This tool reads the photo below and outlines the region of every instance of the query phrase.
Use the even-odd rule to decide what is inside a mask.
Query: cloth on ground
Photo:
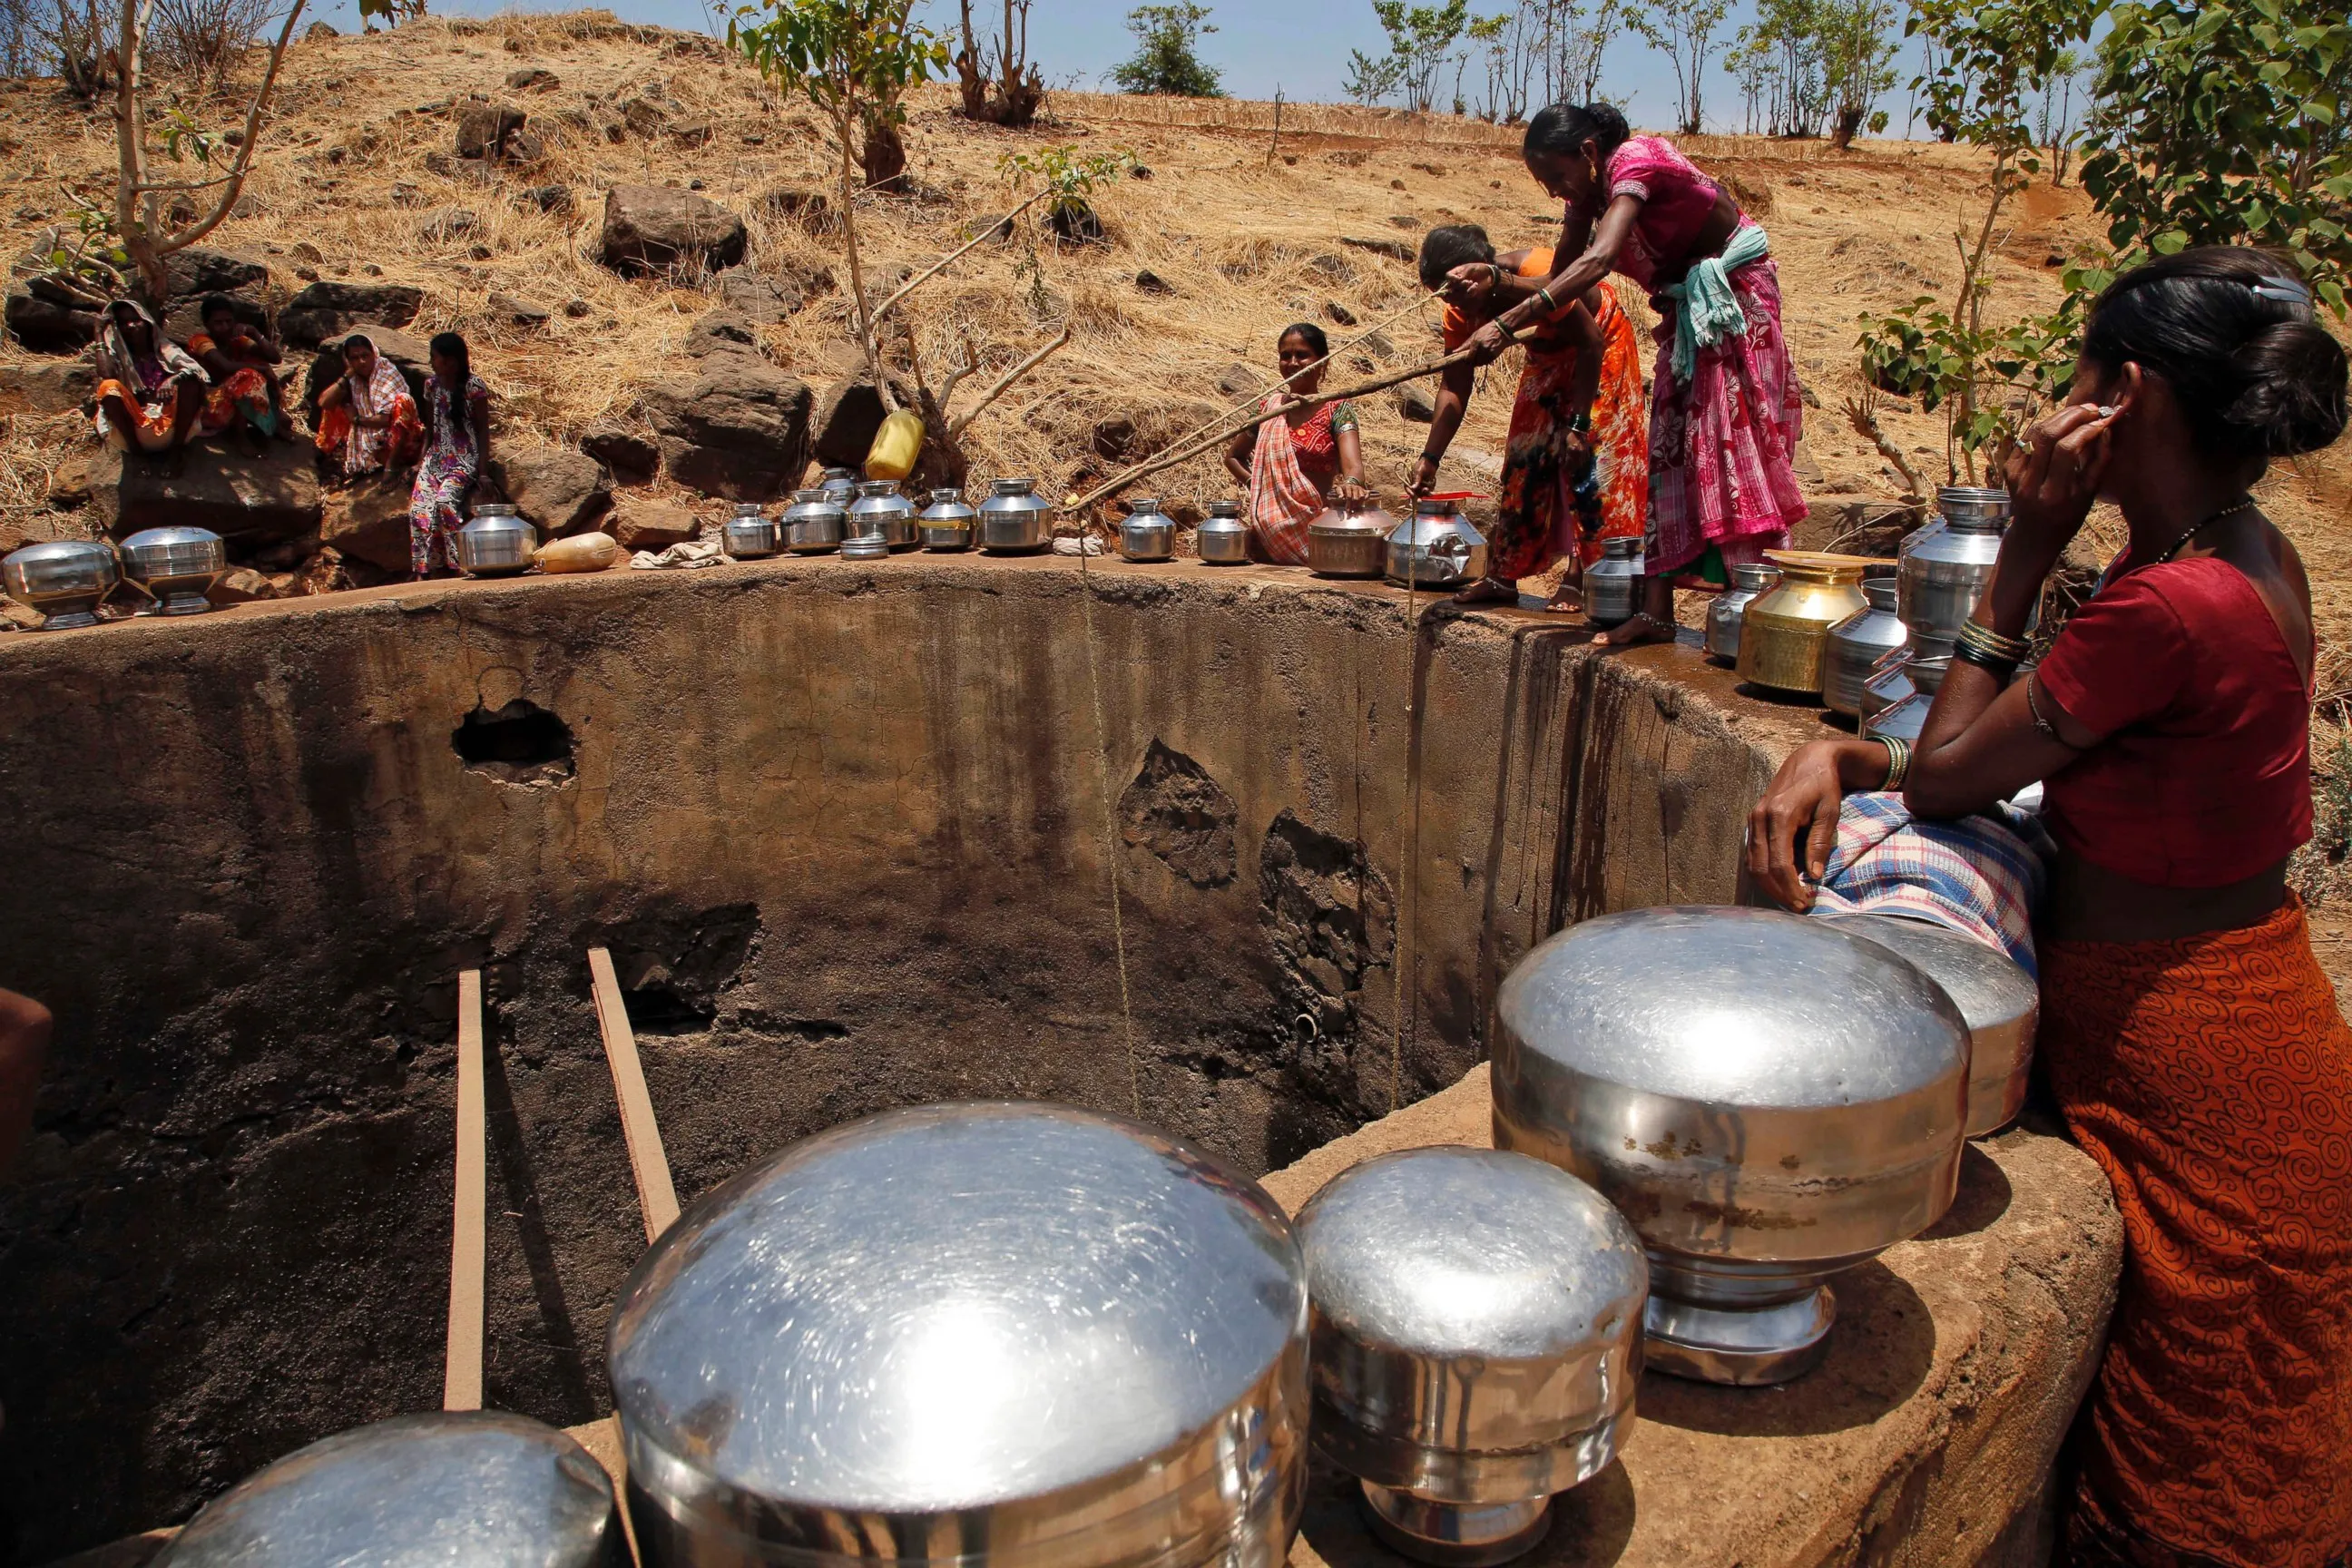
[[[681,541],[658,552],[638,551],[630,557],[630,566],[635,569],[694,569],[727,563],[720,541]]]

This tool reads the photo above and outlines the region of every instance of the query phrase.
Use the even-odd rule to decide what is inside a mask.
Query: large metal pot
[[[459,568],[470,577],[490,577],[518,574],[532,568],[537,542],[535,528],[509,503],[484,503],[475,506],[473,519],[457,531],[457,552]]]
[[[994,481],[990,498],[980,507],[980,544],[984,551],[1000,553],[1032,552],[1049,548],[1052,540],[1051,506],[1034,493],[1034,481],[1028,479],[1001,479]]]
[[[1346,579],[1370,579],[1381,577],[1386,571],[1388,542],[1395,525],[1393,519],[1384,510],[1369,502],[1335,502],[1308,527],[1309,568],[1318,575]]]
[[[1866,578],[1861,584],[1866,607],[1830,627],[1825,637],[1822,696],[1829,710],[1858,720],[1866,699],[1863,689],[1881,658],[1907,643],[1908,631],[1897,615],[1897,585],[1891,577]]]
[[[1414,515],[1403,521],[1389,536],[1385,574],[1392,584],[1430,588],[1454,587],[1484,576],[1488,563],[1488,543],[1453,501],[1430,498],[1418,501]]]
[[[1601,558],[1583,569],[1581,580],[1585,611],[1591,624],[1608,629],[1629,621],[1640,608],[1643,541],[1638,537],[1617,537],[1603,540]]]
[[[630,1557],[606,1472],[577,1442],[560,1431],[516,1415],[478,1411],[401,1415],[327,1437],[289,1454],[207,1504],[152,1560],[156,1568],[625,1568]]]
[[[1898,568],[1899,612],[1904,622],[1916,633],[1955,639],[1972,613],[1992,574],[2011,511],[2011,500],[2004,489],[1947,486],[1938,491],[1937,516],[1906,538],[1901,547]]]
[[[202,528],[173,526],[143,530],[123,540],[119,546],[122,574],[152,595],[155,603],[148,614],[175,616],[206,613],[214,608],[205,594],[228,570],[226,544],[219,535]]]
[[[781,516],[783,547],[796,554],[815,554],[834,551],[842,544],[846,513],[829,489],[803,489],[795,492],[793,504]]]
[[[1862,721],[1859,732],[1864,739],[1889,737],[1916,743],[1923,733],[1926,721],[1950,662],[1949,656],[1924,657],[1916,650],[1900,666],[1901,673],[1912,690]]]
[[[1919,919],[1863,914],[1825,917],[1831,923],[1888,947],[1924,972],[1948,994],[1964,1018],[1972,1040],[1966,1135],[1972,1138],[1990,1134],[2016,1118],[2024,1103],[2039,1015],[2039,994],[2036,982],[2006,954],[1965,933]]]
[[[759,502],[738,502],[721,527],[722,546],[727,556],[738,560],[762,559],[779,554],[784,547],[781,522],[768,516]]]
[[[1939,987],[1885,948],[1804,916],[1746,908],[1658,908],[1585,921],[1545,941],[1518,963],[1499,989],[1493,1086],[1496,1145],[1540,1156],[1592,1184],[1633,1222],[1652,1265],[1645,1349],[1649,1365],[1680,1375],[1727,1384],[1776,1383],[1801,1373],[1820,1360],[1835,1311],[1828,1280],[1937,1221],[1956,1194],[1968,1091],[1969,1037],[1961,1016]]]
[[[1780,691],[1816,696],[1822,690],[1826,635],[1831,626],[1866,606],[1859,584],[1869,562],[1866,558],[1807,552],[1774,551],[1766,558],[1781,571],[1779,584],[1744,606],[1736,669],[1741,679]]]
[[[1230,500],[1213,500],[1204,505],[1205,517],[1195,531],[1196,555],[1206,564],[1241,564],[1248,563],[1249,527],[1241,520],[1241,503]]]
[[[1133,562],[1153,563],[1172,560],[1176,528],[1174,521],[1160,512],[1157,498],[1130,498],[1130,511],[1119,525],[1118,542],[1121,557]]]
[[[1730,565],[1731,585],[1709,603],[1705,633],[1705,648],[1708,656],[1726,664],[1737,664],[1745,607],[1778,583],[1780,570],[1767,563],[1740,563]]]
[[[867,480],[858,485],[858,498],[847,511],[845,539],[879,534],[888,551],[912,550],[920,542],[912,503],[892,480]]]
[[[610,1377],[622,1427],[636,1539],[646,1566],[931,1563],[967,1568],[1282,1568],[1303,1502],[1307,1415],[1307,1299],[1303,1261],[1283,1213],[1254,1183],[1208,1155],[1139,1125],[1066,1107],[996,1101],[892,1110],[813,1136],[701,1198],[654,1245],[623,1289],[608,1336]]]
[[[1357,1477],[1372,1527],[1399,1552],[1456,1568],[1502,1562],[1530,1548],[1546,1530],[1550,1498],[1604,1469],[1633,1424],[1648,1272],[1639,1240],[1623,1217],[1586,1184],[1548,1163],[1499,1151],[1443,1146],[1383,1154],[1343,1171],[1303,1208],[1297,1220],[1313,1306],[1314,1442],[1339,1468]]]
[[[918,518],[919,540],[926,550],[937,552],[961,552],[972,547],[978,517],[976,510],[963,501],[960,489],[940,487],[930,491],[929,503]]]
[[[101,542],[83,540],[50,542],[23,546],[0,560],[0,581],[9,596],[43,614],[42,631],[97,625],[96,608],[120,580],[120,565],[114,549]]]

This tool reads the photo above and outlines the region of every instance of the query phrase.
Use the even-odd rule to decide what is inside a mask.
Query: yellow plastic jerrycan
[[[921,448],[923,427],[920,416],[909,410],[901,409],[888,415],[881,424],[865,463],[866,477],[874,480],[902,480],[912,472]]]

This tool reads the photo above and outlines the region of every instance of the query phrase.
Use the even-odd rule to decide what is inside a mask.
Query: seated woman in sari
[[[1455,596],[1459,603],[1517,602],[1518,578],[1538,575],[1566,555],[1586,564],[1599,558],[1603,538],[1643,536],[1648,484],[1647,418],[1634,329],[1604,284],[1549,315],[1519,339],[1528,351],[1511,414],[1487,575]],[[1446,291],[1443,325],[1444,351],[1452,354],[1507,302],[1501,292],[1505,279],[1548,279],[1555,252],[1542,247],[1496,255],[1482,227],[1463,226],[1433,228],[1423,240],[1419,270],[1424,288]],[[1459,426],[1475,386],[1476,370],[1468,363],[1448,369],[1441,382],[1429,437],[1408,489],[1417,498],[1435,490],[1439,465]],[[1562,577],[1547,607],[1570,611],[1581,607],[1580,574],[1572,570]]]
[[[416,461],[425,437],[416,406],[404,374],[363,334],[353,333],[341,345],[346,374],[320,394],[317,447],[335,463],[344,479],[410,466]]]
[[[2157,260],[2116,278],[2093,308],[2069,400],[2005,464],[2015,519],[1915,749],[1877,740],[1815,742],[1791,755],[1750,817],[1749,872],[1789,908],[1811,905],[1849,791],[1896,791],[1920,818],[1967,818],[2039,779],[2056,855],[2034,930],[2042,986],[2039,1053],[2071,1132],[2112,1181],[2126,1234],[2123,1284],[2087,1415],[2066,1563],[2294,1568],[2345,1563],[2352,1536],[2352,1041],[2286,879],[2287,859],[2313,831],[2308,726],[2315,646],[2309,588],[2298,553],[2249,495],[2271,460],[2329,447],[2347,425],[2347,360],[2291,267],[2248,248],[2210,247]],[[2129,543],[2032,672],[2017,674],[2042,583],[2099,497],[2120,507]]]
[[[1356,413],[1345,399],[1308,408],[1300,405],[1320,390],[1330,350],[1325,333],[1312,323],[1293,323],[1277,339],[1278,363],[1286,382],[1263,400],[1260,412],[1281,415],[1237,433],[1225,458],[1228,471],[1249,489],[1248,514],[1255,555],[1277,564],[1307,564],[1307,528],[1330,502],[1369,500]]]
[[[282,386],[275,368],[282,359],[281,350],[268,336],[237,318],[235,302],[225,295],[206,296],[199,309],[204,329],[188,339],[188,350],[209,374],[212,384],[205,399],[205,421],[236,432],[248,456],[260,454],[259,438],[278,435],[284,420]]]
[[[123,298],[111,301],[95,334],[96,432],[103,439],[123,451],[161,453],[181,448],[192,438],[218,433],[221,425],[206,426],[206,375],[196,361],[170,340],[145,306]]]

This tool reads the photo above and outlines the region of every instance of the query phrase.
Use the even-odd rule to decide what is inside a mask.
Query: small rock
[[[341,37],[340,31],[324,20],[314,20],[305,31],[303,36],[306,42],[320,42]]]
[[[322,549],[293,574],[292,593],[297,595],[308,596],[349,590],[358,585],[345,565],[340,551]]]
[[[538,165],[546,160],[546,147],[543,139],[532,131],[519,131],[505,138],[499,161],[514,166],[528,167]]]
[[[276,598],[278,595],[269,578],[263,574],[250,567],[234,568],[212,586],[208,595],[215,604],[225,605]]]
[[[1137,288],[1144,293],[1163,296],[1175,294],[1175,287],[1154,272],[1145,269],[1138,272],[1134,280]]]
[[[1147,165],[1138,162],[1130,165],[1129,174],[1131,179],[1150,181],[1154,176],[1154,172]]]
[[[475,98],[460,104],[456,110],[455,151],[459,157],[472,159],[501,157],[507,138],[522,130],[527,118],[523,111],[514,107]]]
[[[316,246],[307,241],[298,241],[290,249],[289,253],[293,259],[315,266],[323,264],[323,254]]]
[[[829,233],[835,224],[829,199],[823,191],[800,187],[783,186],[771,189],[759,198],[759,205],[770,214],[793,222],[813,234]]]
[[[1435,178],[1444,178],[1445,171],[1442,166],[1428,163],[1413,163],[1410,167]]]
[[[469,259],[477,262],[487,261],[495,254],[491,247],[484,244],[478,243],[469,247],[467,253]]]
[[[618,105],[623,122],[628,130],[643,136],[650,137],[669,119],[669,111],[665,106],[644,97],[628,99]]]
[[[395,182],[389,189],[389,197],[394,205],[403,207],[415,207],[423,205],[425,198],[419,187],[404,182]]]
[[[68,453],[52,472],[47,496],[48,504],[58,510],[72,510],[87,505],[91,501],[91,451],[82,450]]]
[[[580,447],[585,454],[607,467],[617,483],[635,486],[650,482],[657,471],[661,451],[653,440],[619,424],[608,423],[592,426],[583,437]]]
[[[1326,282],[1336,284],[1345,284],[1354,281],[1355,270],[1344,258],[1329,253],[1321,253],[1308,258],[1305,264],[1307,270]]]
[[[1810,408],[1819,408],[1821,404],[1817,395],[1800,378],[1799,388],[1801,401],[1803,405]]]
[[[1118,415],[1095,422],[1089,436],[1090,446],[1095,455],[1109,462],[1122,461],[1133,450],[1138,434],[1138,426],[1132,418],[1123,415]]]
[[[1417,229],[1423,226],[1419,219],[1408,215],[1391,215],[1387,220],[1393,226],[1408,229]]]
[[[585,299],[574,298],[568,300],[563,309],[567,318],[575,320],[583,319],[591,313],[593,308]]]
[[[520,194],[519,200],[551,216],[570,216],[575,209],[574,199],[569,186],[554,184],[528,187]]]
[[[494,455],[487,468],[488,476],[547,538],[559,538],[591,529],[612,505],[611,481],[596,460],[582,452],[555,447],[523,447]]]
[[[1408,188],[1405,183],[1400,178],[1392,178],[1390,182],[1390,188],[1402,192]]]
[[[1286,166],[1296,166],[1298,161],[1297,155],[1287,154],[1282,154],[1282,160]]]
[[[479,216],[474,210],[459,207],[447,207],[437,210],[420,223],[417,232],[420,239],[429,243],[445,243],[470,237],[479,229]]]
[[[711,142],[716,131],[709,120],[696,119],[678,122],[670,128],[668,133],[670,140],[676,144],[688,148],[699,148]]]
[[[626,274],[656,270],[682,260],[698,259],[717,269],[742,260],[749,237],[742,219],[717,204],[692,193],[659,186],[630,185],[614,187],[607,195],[601,241],[601,256],[605,265]]]
[[[1410,423],[1429,424],[1434,419],[1435,406],[1433,395],[1424,384],[1419,382],[1407,382],[1393,390],[1393,400],[1400,415]]]
[[[1252,395],[1264,385],[1268,378],[1259,371],[1246,364],[1234,363],[1221,373],[1217,384],[1219,391],[1229,398],[1236,399]]]
[[[713,280],[717,295],[728,309],[755,325],[781,323],[803,306],[804,294],[794,279],[780,271],[764,271],[746,262],[722,270]]]
[[[553,72],[540,67],[524,67],[512,71],[507,79],[507,86],[513,90],[551,91],[561,86],[560,78]]]
[[[610,526],[606,529],[625,552],[657,551],[697,538],[702,526],[699,518],[684,507],[630,497],[617,504]]]
[[[747,318],[731,310],[721,310],[709,312],[700,319],[689,331],[681,348],[688,357],[699,358],[711,353],[741,350],[761,352],[757,327]]]
[[[1411,264],[1416,259],[1416,253],[1413,247],[1402,240],[1374,237],[1341,236],[1339,241],[1342,245]]]
[[[1357,324],[1357,316],[1343,304],[1337,300],[1326,301],[1322,310],[1327,318],[1335,323],[1343,327],[1351,327]]]
[[[522,298],[494,292],[488,297],[487,307],[492,318],[506,325],[529,330],[544,328],[552,317],[548,307]]]
[[[1358,345],[1367,353],[1383,361],[1392,360],[1396,353],[1393,343],[1383,333],[1374,331],[1365,335]]]

